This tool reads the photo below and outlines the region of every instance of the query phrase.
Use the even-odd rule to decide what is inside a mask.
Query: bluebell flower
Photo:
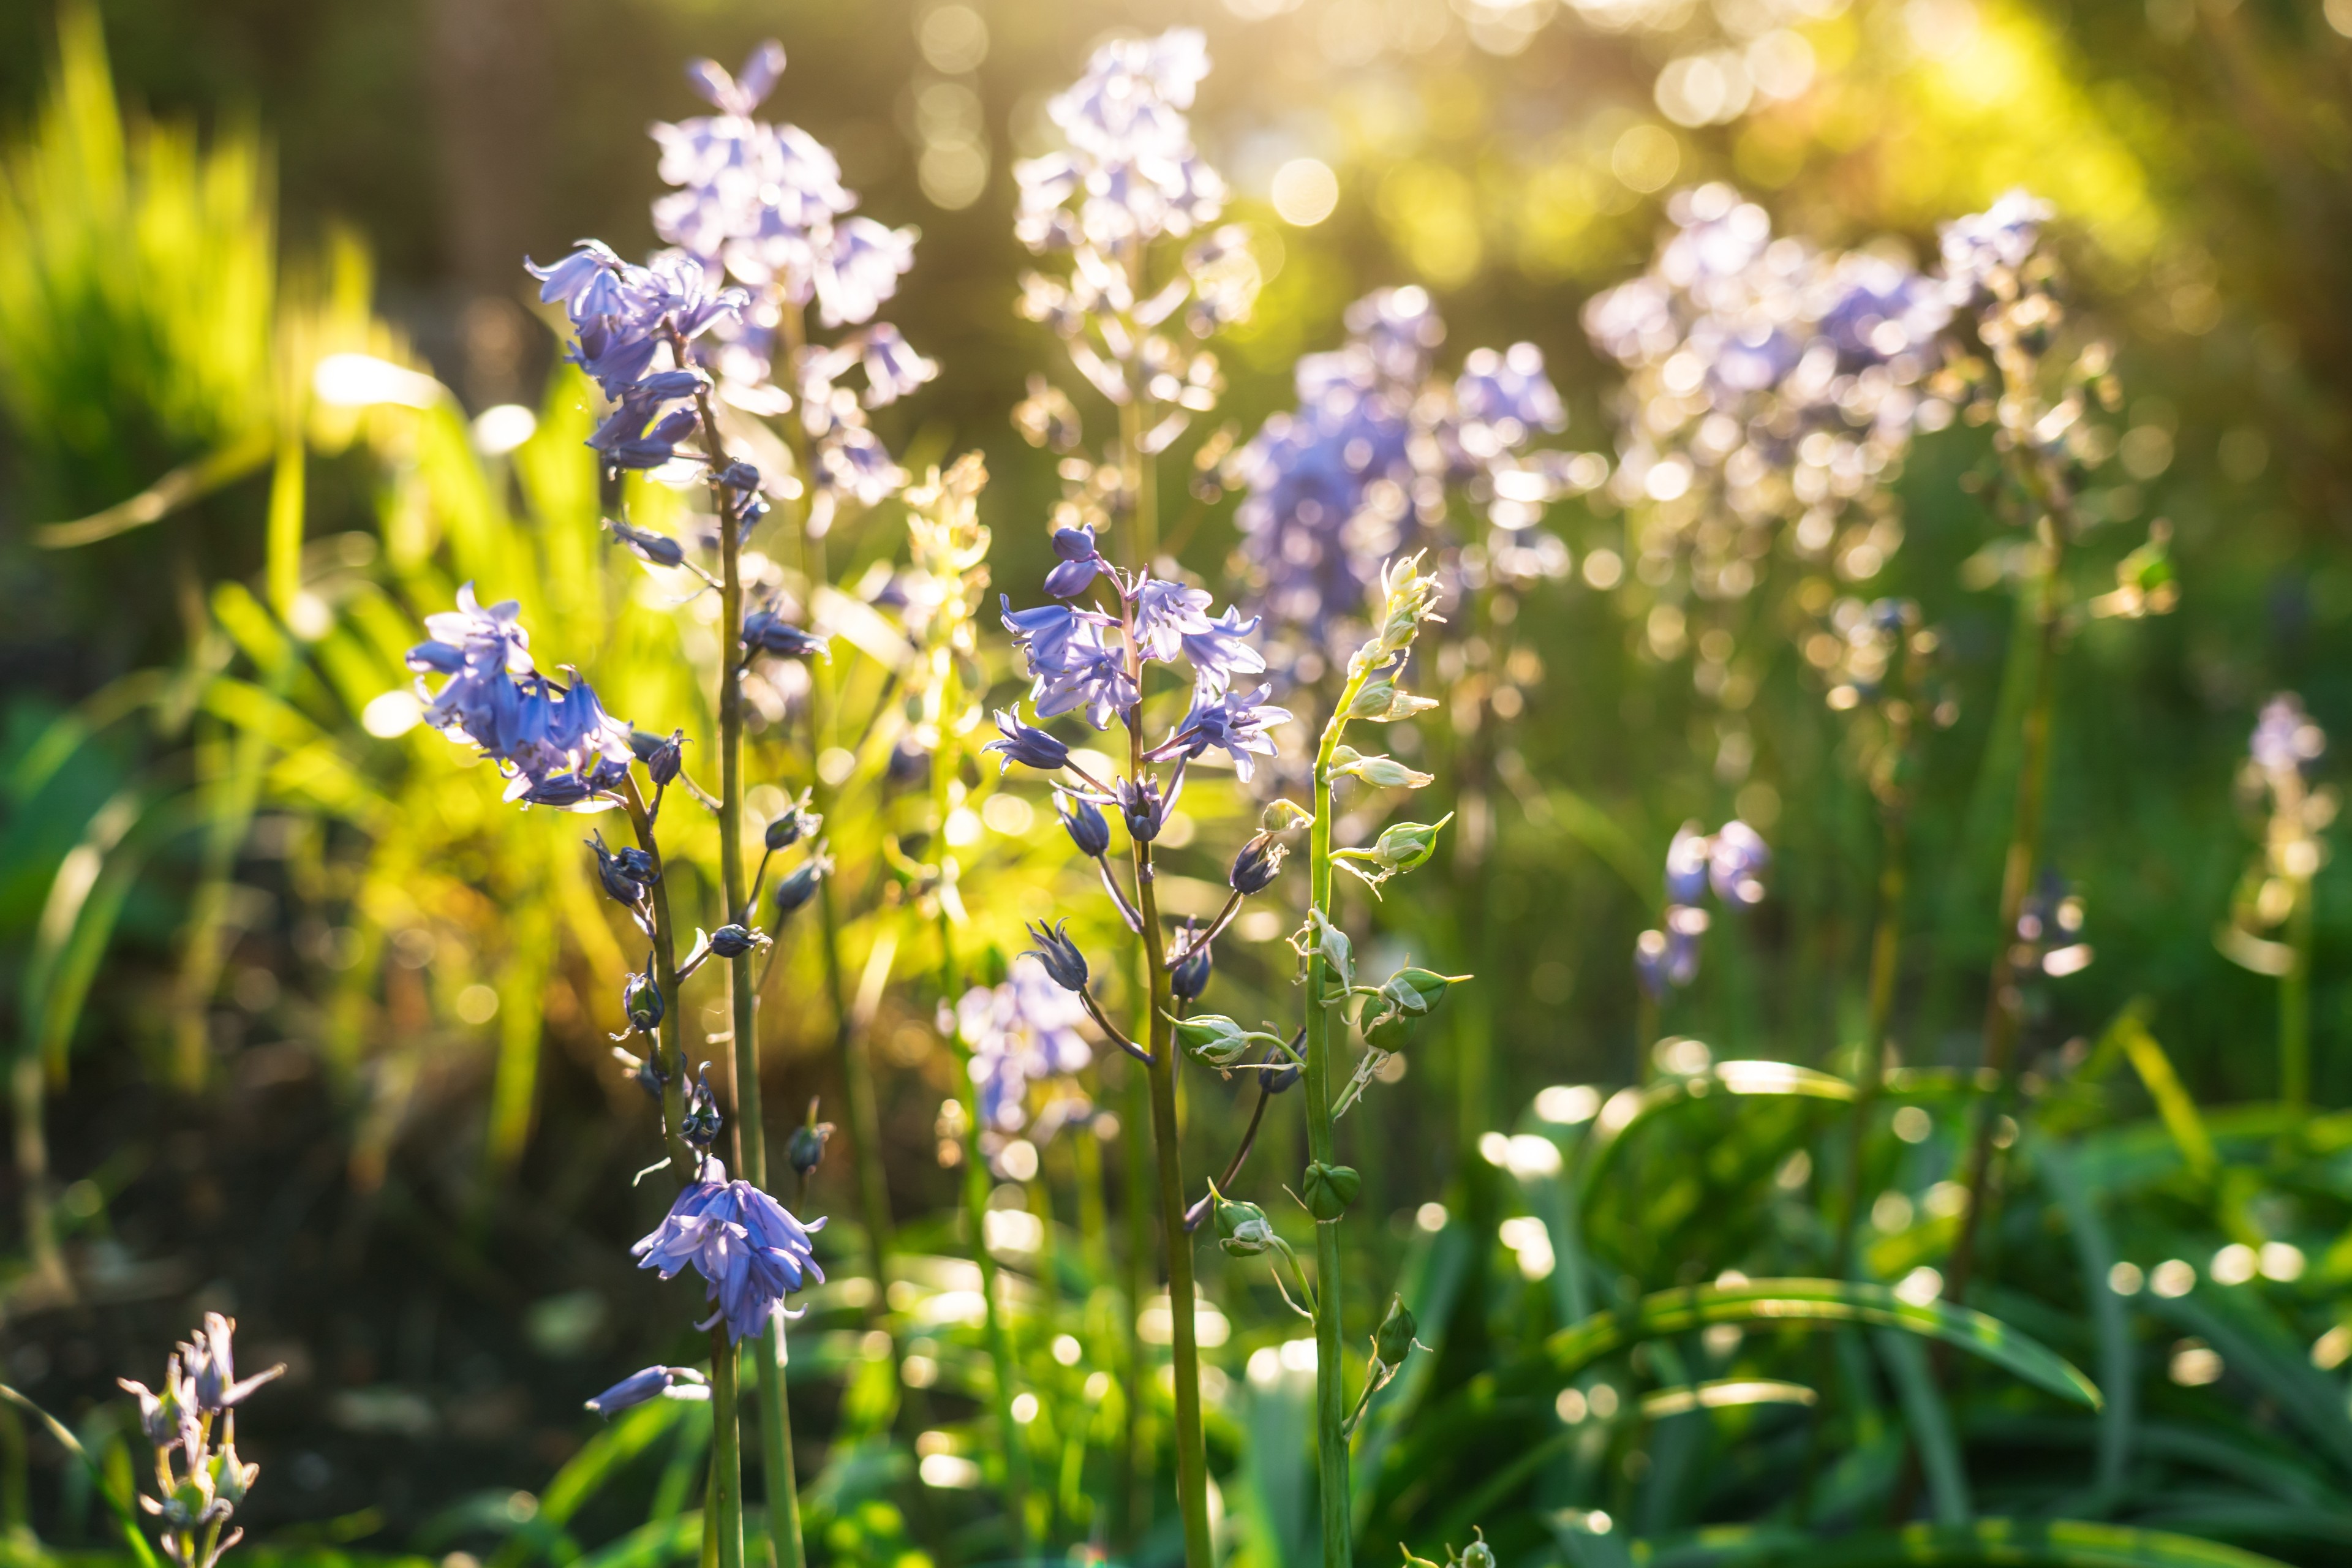
[[[1685,987],[1696,978],[1698,951],[1697,934],[1670,928],[1664,931],[1654,930],[1643,931],[1636,942],[1635,963],[1638,979],[1654,1000],[1663,999],[1668,989]]]
[[[1686,822],[1675,835],[1666,855],[1664,878],[1665,900],[1669,905],[1696,905],[1706,890],[1709,871],[1710,844],[1696,822]]]
[[[656,1365],[644,1369],[584,1402],[584,1408],[608,1420],[616,1415],[657,1397],[691,1401],[707,1400],[710,1394],[704,1374],[691,1368]]]
[[[606,520],[605,525],[616,538],[642,559],[652,564],[674,568],[682,565],[685,558],[682,545],[676,540],[664,535],[636,529],[624,521]]]
[[[763,608],[746,616],[741,642],[747,652],[763,653],[772,657],[793,658],[818,655],[829,657],[828,640],[793,625],[773,608]]]
[[[635,908],[644,903],[650,883],[657,878],[645,851],[630,847],[618,855],[607,848],[599,832],[588,842],[596,856],[600,883],[610,897],[627,907]]]
[[[938,363],[916,353],[895,326],[878,322],[856,336],[860,364],[868,385],[864,401],[870,406],[881,406],[907,395],[938,376]]]
[[[785,1296],[810,1279],[822,1282],[824,1276],[814,1258],[810,1235],[826,1223],[821,1218],[804,1226],[768,1194],[742,1180],[729,1181],[719,1162],[705,1157],[699,1179],[681,1191],[661,1225],[632,1247],[641,1265],[668,1280],[689,1265],[708,1282],[706,1299],[718,1309],[704,1328],[724,1320],[734,1342],[761,1333],[782,1308]]]
[[[955,1014],[958,1035],[971,1053],[968,1065],[982,1124],[1006,1133],[1019,1131],[1028,1123],[1027,1089],[1033,1084],[1080,1072],[1092,1062],[1092,1051],[1076,1026],[1085,1016],[1084,1005],[1053,977],[1036,957],[1025,954],[1016,959],[1005,982],[994,987],[974,987],[960,998]]]
[[[1086,245],[1102,252],[1120,244],[1185,233],[1216,219],[1226,195],[1222,179],[1196,154],[1186,114],[1198,84],[1209,68],[1203,35],[1196,28],[1176,28],[1154,38],[1117,39],[1097,48],[1079,80],[1047,102],[1047,113],[1067,140],[1069,150],[1014,165],[1021,195],[1015,234],[1033,251]]]
[[[778,883],[772,900],[777,921],[781,923],[808,903],[815,895],[823,879],[831,870],[831,860],[819,850]]]
[[[667,1002],[654,976],[650,955],[646,972],[629,973],[625,983],[623,996],[624,1013],[633,1033],[650,1035],[659,1026],[667,1012]],[[656,1070],[652,1086],[658,1097],[659,1074]]]
[[[992,717],[1000,731],[1000,739],[985,743],[982,752],[1001,754],[1000,773],[1015,762],[1047,773],[1057,772],[1069,763],[1069,747],[1047,731],[1022,721],[1014,711],[997,710]]]
[[[1108,852],[1110,842],[1109,826],[1098,807],[1090,800],[1057,790],[1056,795],[1061,822],[1076,847],[1087,858],[1098,859]]]
[[[1766,895],[1760,874],[1770,866],[1770,851],[1756,830],[1736,818],[1727,823],[1713,837],[1707,858],[1708,879],[1717,897],[1731,905],[1745,908],[1759,903]]]
[[[1116,802],[1130,837],[1142,843],[1156,840],[1182,785],[1183,763],[1180,762],[1174,784],[1164,795],[1158,779],[1147,777],[1138,780],[1120,779],[1115,784]]]
[[[1212,748],[1223,750],[1231,757],[1240,780],[1246,783],[1254,776],[1254,755],[1274,756],[1276,747],[1266,731],[1291,719],[1290,711],[1266,703],[1272,685],[1262,685],[1247,694],[1224,691],[1203,680],[1195,687],[1192,709],[1164,742],[1145,754],[1154,761],[1174,756],[1197,757]]]
[[[2279,693],[2264,703],[2250,740],[2249,753],[2256,767],[2265,773],[2279,775],[2304,772],[2325,752],[2326,738],[2323,730],[2308,716],[2300,699],[2293,693]]]
[[[762,933],[736,922],[729,922],[710,933],[709,949],[716,956],[724,959],[733,959],[771,944],[771,940]]]
[[[1171,994],[1180,1003],[1198,1000],[1204,993],[1213,973],[1213,958],[1210,943],[1202,942],[1194,946],[1193,922],[1188,918],[1182,941],[1189,949],[1184,958],[1171,966],[1170,973]]]
[[[1171,663],[1182,654],[1185,636],[1210,634],[1213,626],[1206,614],[1212,597],[1206,591],[1160,579],[1146,578],[1135,595],[1134,633],[1136,643],[1147,658]]]
[[[723,1128],[723,1119],[708,1081],[709,1062],[701,1064],[695,1079],[686,1086],[679,1134],[682,1139],[698,1150],[708,1150]]]
[[[1114,623],[1097,612],[1079,611],[1065,605],[1048,605],[1014,612],[1007,596],[1000,595],[1003,624],[1027,657],[1033,676],[1062,668],[1069,661],[1072,647],[1088,628],[1093,628],[1094,646],[1100,647],[1099,630]]]
[[[240,1382],[236,1376],[233,1348],[234,1321],[217,1312],[206,1312],[203,1328],[192,1332],[190,1341],[179,1345],[179,1363],[196,1412],[212,1413],[231,1409],[244,1401],[253,1391],[283,1374],[287,1369],[283,1363]]]
[[[1107,730],[1113,715],[1133,709],[1140,700],[1139,689],[1120,650],[1104,646],[1097,627],[1082,621],[1063,648],[1063,660],[1055,668],[1040,665],[1034,646],[1029,652],[1035,677],[1031,698],[1037,716],[1045,719],[1083,710],[1088,723],[1097,730]]]
[[[1066,921],[1049,929],[1041,922],[1031,922],[1028,927],[1030,934],[1039,946],[1025,955],[1035,959],[1055,984],[1070,992],[1083,991],[1087,982],[1088,967],[1083,952],[1066,931]]]
[[[1208,623],[1204,629],[1181,634],[1180,650],[1202,684],[1223,691],[1236,675],[1262,673],[1266,668],[1265,657],[1246,640],[1260,626],[1261,616],[1243,617],[1237,606],[1229,606],[1223,616]]]
[[[682,749],[687,738],[682,730],[676,730],[666,739],[655,738],[641,732],[632,732],[632,746],[646,767],[649,777],[656,786],[665,786],[675,781],[682,766]]]
[[[1942,226],[1940,249],[1946,275],[1952,284],[1956,304],[1971,304],[1988,292],[1997,273],[2020,269],[2039,246],[2042,226],[2054,215],[2054,207],[2020,187],[2006,193],[1987,210]]]

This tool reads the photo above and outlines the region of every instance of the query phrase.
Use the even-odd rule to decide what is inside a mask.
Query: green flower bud
[[[1207,1065],[1220,1068],[1229,1068],[1249,1050],[1254,1036],[1228,1016],[1213,1015],[1199,1015],[1175,1021],[1173,1026],[1178,1044],[1189,1054]]]
[[[1400,1297],[1392,1296],[1391,1304],[1374,1334],[1374,1357],[1382,1364],[1391,1368],[1401,1366],[1413,1345],[1417,1326],[1413,1314],[1403,1307]]]
[[[1219,1194],[1213,1206],[1214,1223],[1221,1247],[1229,1255],[1238,1257],[1256,1256],[1271,1249],[1277,1244],[1270,1221],[1258,1205],[1226,1199]]]
[[[1261,815],[1261,829],[1272,833],[1284,832],[1311,825],[1315,819],[1312,813],[1286,797],[1276,797],[1265,806]]]
[[[1483,1532],[1474,1526],[1474,1532],[1477,1537],[1471,1545],[1462,1551],[1458,1560],[1460,1568],[1496,1568],[1496,1557],[1490,1547],[1483,1541]]]
[[[1446,976],[1410,966],[1396,973],[1381,988],[1378,994],[1365,1002],[1358,1024],[1367,1044],[1376,1049],[1393,1052],[1410,1044],[1421,1023],[1432,1012],[1447,989],[1470,976]]]
[[[1355,776],[1377,787],[1423,788],[1433,782],[1433,775],[1416,771],[1391,757],[1382,755],[1364,756],[1343,745],[1334,752],[1333,776]]]
[[[1340,1218],[1358,1195],[1361,1183],[1360,1173],[1350,1167],[1311,1161],[1305,1172],[1302,1194],[1308,1211],[1319,1222],[1333,1222]]]

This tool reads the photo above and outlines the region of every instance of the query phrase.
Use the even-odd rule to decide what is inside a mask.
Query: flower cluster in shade
[[[1092,1063],[1091,1047],[1076,1027],[1086,1012],[1078,997],[1055,982],[1037,959],[1024,954],[1013,961],[1008,979],[996,986],[974,986],[957,1003],[956,1032],[971,1051],[969,1066],[982,1126],[1005,1133],[1020,1131],[1030,1121],[1030,1086],[1076,1074]]]
[[[1384,560],[1423,544],[1445,519],[1449,489],[1465,485],[1496,532],[1491,552],[1498,560],[1552,555],[1565,569],[1565,550],[1538,551],[1530,531],[1553,496],[1599,482],[1599,460],[1529,448],[1538,436],[1565,428],[1566,414],[1534,343],[1475,350],[1452,384],[1435,378],[1435,356],[1445,329],[1425,289],[1407,287],[1377,290],[1348,307],[1344,347],[1302,358],[1296,369],[1297,410],[1275,415],[1225,464],[1226,479],[1249,491],[1235,515],[1263,606],[1279,626],[1302,630],[1312,646],[1348,638],[1342,623],[1362,620]]]
[[[724,1321],[733,1342],[760,1335],[783,1307],[785,1296],[811,1279],[821,1283],[825,1276],[813,1258],[812,1233],[824,1227],[824,1218],[803,1225],[773,1198],[747,1181],[728,1179],[722,1163],[706,1156],[697,1180],[682,1189],[660,1225],[631,1247],[641,1268],[653,1269],[667,1280],[690,1265],[707,1283],[706,1300],[716,1309],[703,1329]]]
[[[911,266],[916,233],[857,214],[833,153],[803,129],[754,118],[785,68],[782,45],[769,39],[733,74],[709,58],[689,65],[688,79],[718,112],[651,129],[662,151],[658,174],[676,189],[653,203],[655,230],[711,276],[730,276],[749,291],[740,310],[718,328],[707,357],[719,374],[721,401],[754,416],[783,415],[796,402],[821,499],[845,496],[871,507],[902,485],[906,478],[866,422],[866,410],[896,401],[935,377],[937,363],[916,353],[895,326],[873,320]],[[823,327],[857,329],[834,342],[803,344],[793,363],[784,364],[783,312],[813,306]],[[853,371],[863,376],[863,392],[845,383]]]
[[[210,1568],[244,1537],[242,1528],[225,1528],[259,1478],[259,1465],[242,1461],[236,1447],[235,1411],[254,1391],[287,1372],[283,1363],[241,1380],[236,1376],[233,1344],[234,1321],[216,1312],[207,1312],[201,1327],[170,1356],[159,1390],[128,1378],[117,1383],[138,1402],[140,1430],[152,1452],[162,1497],[138,1496],[139,1507],[162,1523],[163,1555],[178,1568]]]
[[[1766,896],[1762,877],[1770,865],[1770,851],[1759,835],[1745,822],[1733,818],[1713,836],[1703,833],[1696,822],[1686,823],[1675,835],[1667,851],[1664,881],[1664,909],[1662,928],[1643,931],[1635,942],[1635,974],[1652,998],[1663,998],[1669,989],[1687,986],[1696,978],[1700,939],[1711,921],[1704,901],[1710,889],[1722,903],[1735,909],[1752,908]]]
[[[1901,522],[1889,493],[1916,431],[1948,425],[1954,406],[1934,385],[1945,356],[1940,336],[1967,291],[1954,278],[1930,275],[1875,249],[1831,254],[1772,232],[1769,216],[1727,185],[1715,183],[1678,194],[1668,205],[1674,226],[1647,273],[1592,299],[1583,319],[1594,344],[1627,369],[1614,495],[1642,517],[1633,542],[1643,555],[1688,571],[1691,588],[1703,598],[1738,599],[1757,585],[1759,566],[1785,524],[1801,558],[1831,561],[1848,581],[1867,581],[1901,542]]]
[[[1061,335],[1077,371],[1118,405],[1140,405],[1152,416],[1140,442],[1147,452],[1164,450],[1197,415],[1213,407],[1223,384],[1215,357],[1161,330],[1181,317],[1191,337],[1201,340],[1248,314],[1262,279],[1244,229],[1234,226],[1210,229],[1223,209],[1224,182],[1193,147],[1187,111],[1210,66],[1202,32],[1181,26],[1152,38],[1115,40],[1097,48],[1080,80],[1048,102],[1048,115],[1065,137],[1065,150],[1015,164],[1020,196],[1015,235],[1032,252],[1068,255],[1067,272],[1031,272],[1023,279],[1022,313]],[[1194,237],[1164,283],[1147,292],[1145,252],[1155,241]]]
[[[1143,671],[1149,662],[1181,665],[1192,674],[1192,706],[1165,739],[1143,753],[1150,762],[1179,761],[1175,781],[1163,797],[1149,781],[1122,781],[1115,794],[1083,795],[1097,805],[1116,805],[1149,839],[1181,789],[1183,764],[1213,749],[1224,752],[1244,782],[1253,777],[1255,758],[1276,751],[1268,730],[1289,720],[1288,710],[1269,705],[1270,682],[1236,691],[1235,678],[1264,672],[1265,657],[1247,640],[1259,624],[1230,606],[1213,619],[1208,591],[1115,568],[1098,555],[1090,529],[1061,530],[1054,541],[1060,563],[1047,575],[1046,591],[1066,601],[1085,593],[1099,578],[1118,595],[1118,615],[1063,602],[1015,612],[1005,598],[1003,621],[1024,653],[1033,682],[1029,699],[1037,720],[1078,713],[1096,730],[1107,729],[1116,715],[1132,728],[1139,722]],[[1067,746],[1010,712],[998,713],[1001,737],[984,749],[1049,772],[1067,763]]]
[[[607,714],[587,681],[570,670],[568,684],[552,680],[534,668],[514,600],[483,608],[470,583],[458,590],[457,609],[426,617],[428,639],[407,650],[407,668],[419,672],[418,690],[427,703],[424,720],[453,741],[476,745],[509,778],[506,799],[574,810],[601,810],[612,804],[604,794],[618,787],[633,759],[630,725]],[[428,676],[446,677],[437,693],[425,687]]]

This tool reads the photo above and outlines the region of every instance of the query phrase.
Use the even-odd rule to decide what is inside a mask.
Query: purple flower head
[[[1176,28],[1155,38],[1115,40],[1097,48],[1080,79],[1048,102],[1048,115],[1068,141],[1069,150],[1014,165],[1021,196],[1015,235],[1034,251],[1085,244],[1100,251],[1124,241],[1148,241],[1162,234],[1181,236],[1211,222],[1222,212],[1225,191],[1222,179],[1200,159],[1192,146],[1187,116],[1197,85],[1209,69],[1203,35],[1196,28]]]
[[[1083,711],[1088,723],[1097,730],[1107,730],[1114,714],[1129,710],[1140,700],[1139,689],[1127,668],[1122,653],[1103,644],[1099,627],[1082,619],[1062,649],[1062,662],[1050,668],[1039,662],[1034,647],[1031,651],[1031,662],[1036,672],[1032,696],[1034,710],[1040,719]]]
[[[1987,290],[1995,273],[2018,269],[2031,257],[2040,242],[2042,226],[2055,214],[2052,205],[2019,187],[2005,194],[1985,211],[1944,225],[1939,242],[1945,270],[1961,304],[1969,302]]]
[[[1766,892],[1760,877],[1771,862],[1770,851],[1759,835],[1746,823],[1734,818],[1715,835],[1707,857],[1707,878],[1717,896],[1727,904],[1746,909],[1761,901]]]
[[[1106,818],[1093,801],[1057,790],[1056,798],[1061,822],[1076,847],[1087,858],[1099,859],[1107,853],[1110,843],[1109,828]],[[1004,716],[999,715],[1000,725]]]
[[[1653,1000],[1662,1000],[1668,989],[1688,986],[1696,976],[1698,952],[1697,933],[1671,926],[1665,931],[1652,930],[1643,931],[1636,942],[1634,961],[1637,977]]]
[[[1182,786],[1182,765],[1181,762],[1173,786],[1164,794],[1158,780],[1148,777],[1137,780],[1120,779],[1115,784],[1115,800],[1130,837],[1141,843],[1155,840],[1164,826],[1166,815],[1173,806]]]
[[[1244,783],[1253,777],[1255,755],[1274,756],[1276,747],[1266,731],[1291,719],[1289,711],[1265,703],[1273,688],[1267,683],[1246,694],[1223,690],[1204,681],[1196,685],[1192,710],[1165,742],[1146,755],[1156,761],[1174,756],[1197,757],[1211,748],[1224,750],[1233,760],[1238,777]]]
[[[1520,447],[1537,431],[1557,432],[1566,426],[1567,416],[1558,394],[1546,374],[1541,352],[1531,342],[1519,342],[1502,352],[1485,347],[1470,353],[1455,387],[1455,401],[1463,424],[1461,437],[1466,447],[1486,447],[1473,455],[1491,457]]]
[[[698,94],[727,115],[749,117],[771,93],[785,68],[786,53],[779,41],[771,37],[754,47],[739,71],[731,76],[713,59],[698,58],[686,68],[687,77]]]
[[[710,1394],[703,1373],[694,1369],[656,1365],[639,1371],[583,1403],[586,1409],[607,1420],[619,1414],[657,1397],[688,1401],[707,1401]]]
[[[215,1412],[234,1408],[255,1390],[286,1373],[283,1363],[239,1382],[235,1373],[233,1349],[234,1321],[217,1312],[206,1312],[203,1328],[192,1332],[190,1341],[180,1345],[178,1360],[196,1411]]]
[[[1710,848],[1707,837],[1700,831],[1697,822],[1686,822],[1675,835],[1666,856],[1664,879],[1665,900],[1670,905],[1695,906],[1705,893],[1708,877]]]
[[[618,541],[624,543],[641,559],[652,564],[673,568],[682,565],[685,558],[682,545],[677,540],[646,531],[637,530],[625,521],[607,520],[605,525]]]
[[[829,244],[817,250],[814,283],[821,320],[829,328],[868,321],[896,291],[898,279],[911,269],[916,232],[913,228],[892,229],[874,219],[860,216],[845,219],[833,226]]]
[[[822,1283],[824,1276],[814,1258],[811,1235],[826,1222],[821,1218],[804,1226],[768,1194],[742,1180],[729,1181],[719,1161],[706,1156],[699,1179],[681,1191],[660,1226],[631,1247],[640,1264],[667,1280],[690,1265],[707,1282],[706,1299],[718,1309],[703,1328],[724,1320],[734,1342],[761,1333],[782,1306],[785,1296],[811,1279]]]
[[[938,363],[915,353],[897,328],[887,323],[877,323],[859,335],[860,363],[868,383],[865,401],[868,406],[880,406],[908,395],[938,375]]]
[[[1204,590],[1147,576],[1136,594],[1134,636],[1146,658],[1170,663],[1182,655],[1185,636],[1209,633],[1213,626],[1206,614],[1212,596]]]
[[[1037,957],[1024,954],[1015,960],[1007,982],[993,987],[974,987],[959,1001],[956,1010],[957,1031],[972,1054],[969,1065],[983,1124],[1006,1132],[1018,1131],[1028,1122],[1027,1086],[1080,1071],[1092,1062],[1092,1051],[1076,1027],[1086,1012],[1077,997],[1055,981]]]
[[[741,640],[747,654],[755,652],[779,658],[829,657],[828,639],[793,625],[777,610],[772,607],[755,611],[746,616]]]

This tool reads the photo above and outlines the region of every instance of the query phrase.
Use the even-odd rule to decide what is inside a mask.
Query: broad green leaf
[[[1959,1525],[1916,1524],[1901,1530],[1826,1537],[1774,1527],[1712,1530],[1683,1542],[1657,1543],[1647,1558],[1657,1568],[1759,1568],[1780,1564],[1804,1568],[1910,1568],[1910,1564],[1958,1568],[1979,1564],[2021,1568],[2283,1568],[2277,1560],[2234,1547],[2170,1532],[2076,1521],[2033,1521],[1991,1518]]]

